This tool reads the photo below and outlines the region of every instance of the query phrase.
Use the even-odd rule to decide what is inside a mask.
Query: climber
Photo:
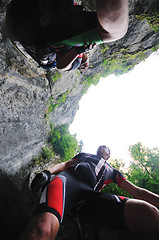
[[[18,0],[12,0],[8,13],[10,20],[8,25],[12,25],[12,32],[15,39],[14,44],[18,41],[21,46],[21,50],[23,48],[35,59],[40,63],[39,56],[42,51],[45,56],[50,53],[50,47],[55,48],[63,46],[72,46],[77,49],[82,46],[87,45],[87,46],[107,42],[114,41],[124,36],[127,30],[128,24],[128,0],[97,0],[97,12],[91,12],[83,11],[83,7],[74,5],[73,0],[60,0],[62,1],[54,0],[28,0],[24,1]]]
[[[38,50],[38,54],[37,56],[37,51],[33,45],[30,48],[29,46],[24,48],[24,45],[23,45],[18,41],[13,33],[13,28],[11,18],[11,10],[9,5],[7,13],[7,30],[8,34],[14,45],[24,56],[28,58],[32,58],[38,62],[39,66],[40,66],[47,70],[55,69],[56,68],[60,70],[66,70],[68,71],[77,69],[77,68],[82,71],[88,69],[89,63],[89,59],[87,54],[91,49],[95,48],[96,44],[92,44],[81,46],[77,48],[74,46],[63,45],[59,47],[47,46]]]
[[[31,186],[34,192],[42,188],[42,194],[39,205],[35,215],[24,232],[20,240],[44,240],[55,239],[57,233],[64,216],[79,203],[83,201],[88,205],[92,204],[91,210],[97,217],[96,222],[100,222],[104,227],[108,221],[104,219],[109,217],[111,212],[113,216],[114,225],[125,226],[133,233],[146,239],[151,237],[151,239],[159,234],[159,196],[145,189],[139,188],[134,185],[125,178],[121,172],[110,166],[107,162],[110,156],[110,151],[108,147],[104,146],[99,146],[96,155],[84,153],[80,153],[70,160],[53,166],[37,175],[33,180]],[[130,199],[107,194],[100,192],[102,188],[112,182],[117,184],[137,199]],[[57,174],[52,181],[51,178],[51,174]],[[110,212],[107,212],[108,208]],[[85,209],[90,209],[86,207]]]

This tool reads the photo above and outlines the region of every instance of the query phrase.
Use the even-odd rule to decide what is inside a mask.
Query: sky
[[[70,133],[72,134],[76,133],[78,141],[82,140],[84,144],[83,151],[90,153],[95,154],[96,150],[99,145],[107,145],[110,149],[112,158],[122,159],[127,164],[130,162],[131,158],[128,150],[129,146],[141,141],[144,146],[151,148],[159,146],[159,67],[159,50],[157,53],[153,53],[150,57],[136,66],[133,70],[126,74],[116,77],[115,75],[111,75],[105,78],[101,78],[97,86],[91,86],[86,94],[82,98],[79,103],[79,109],[76,114],[74,121],[70,126]]]

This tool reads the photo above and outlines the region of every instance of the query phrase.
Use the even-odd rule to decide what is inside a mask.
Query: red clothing
[[[81,201],[86,201],[91,198],[92,199],[99,197],[103,197],[107,201],[110,195],[114,202],[122,202],[123,200],[119,197],[108,194],[103,195],[100,191],[103,186],[107,185],[112,182],[116,183],[116,184],[120,185],[122,181],[126,178],[117,170],[112,167],[103,159],[100,156],[82,153],[74,157],[76,160],[76,162],[66,169],[68,170],[62,172],[55,177],[44,191],[41,198],[40,203],[39,211],[47,211],[53,213],[59,220],[60,223],[63,218],[64,213],[68,212]]]

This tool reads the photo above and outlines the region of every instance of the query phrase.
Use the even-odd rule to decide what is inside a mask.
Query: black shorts
[[[40,0],[12,0],[10,9],[12,17],[12,23],[14,31],[14,34],[19,41],[23,45],[34,45],[38,48],[46,47],[46,42],[52,45],[59,42],[67,39],[82,33],[88,31],[97,27],[98,23],[97,16],[96,12],[91,12],[83,11],[82,9],[72,5],[73,1],[46,0],[48,1],[42,0],[50,5],[49,11],[49,15],[51,11],[51,15],[49,23],[45,27],[41,23],[41,14],[39,10],[39,4]]]
[[[91,219],[93,218],[87,216],[96,216],[97,222],[100,219],[101,224],[106,223],[105,219],[112,224],[112,222],[117,225],[124,225],[124,206],[127,198],[121,197],[100,192],[94,190],[88,185],[80,180],[69,172],[65,171],[54,178],[51,182],[44,190],[41,197],[40,202],[37,213],[44,212],[49,212],[55,215],[58,219],[61,224],[64,214],[67,215],[71,210],[77,206],[81,205],[79,212],[80,219],[81,217],[82,219],[84,214],[86,216],[85,220],[90,218]]]
[[[122,229],[127,228],[125,221],[124,214],[124,210],[125,204],[128,199],[129,198],[124,197],[120,197],[118,196],[105,193],[101,193],[99,196],[84,202],[82,206],[80,208],[78,214],[80,222],[86,224],[90,224],[96,228],[105,228]]]

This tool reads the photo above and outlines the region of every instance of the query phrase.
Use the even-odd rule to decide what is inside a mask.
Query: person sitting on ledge
[[[85,153],[80,153],[67,162],[60,163],[38,174],[33,180],[31,186],[34,192],[42,188],[42,193],[39,205],[37,211],[19,240],[44,240],[55,239],[64,216],[68,213],[80,203],[84,201],[85,210],[86,216],[89,210],[97,220],[101,225],[106,227],[108,223],[108,217],[114,226],[125,227],[137,236],[142,237],[145,239],[158,239],[154,237],[159,236],[159,196],[145,189],[137,187],[126,179],[121,172],[111,166],[107,162],[110,156],[110,149],[104,145],[98,147],[96,155]],[[115,183],[132,195],[136,199],[131,199],[108,194],[101,192],[101,188],[113,182]],[[52,181],[51,178],[51,174],[57,174]]]

